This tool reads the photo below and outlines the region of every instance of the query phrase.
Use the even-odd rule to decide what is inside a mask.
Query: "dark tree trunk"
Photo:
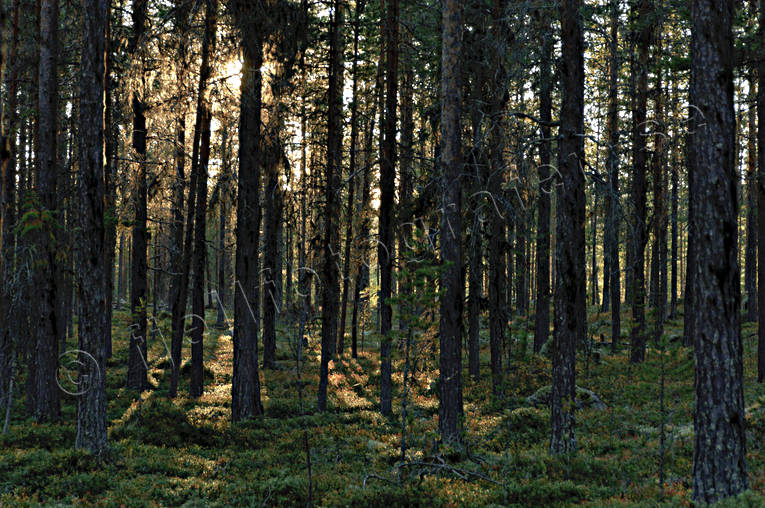
[[[200,178],[202,170],[200,160],[202,133],[204,129],[204,118],[208,110],[207,85],[211,74],[210,53],[214,51],[217,20],[217,2],[212,3],[208,0],[205,21],[205,35],[203,39],[197,95],[196,113],[192,148],[191,171],[186,214],[186,221],[180,269],[177,273],[180,278],[176,300],[173,304],[172,311],[171,351],[172,365],[170,395],[176,396],[181,364],[182,346],[184,331],[191,270],[195,249],[194,243],[195,221]],[[204,297],[205,264],[202,264],[202,271],[197,274],[201,281],[203,301]],[[204,310],[200,316],[204,318]]]
[[[537,270],[534,351],[538,354],[549,338],[550,308],[550,225],[552,188],[551,183],[551,131],[552,97],[553,79],[551,65],[553,47],[551,21],[544,12],[543,18],[539,84],[540,118],[542,122],[540,128],[542,140],[539,146],[540,164],[538,168],[539,187],[536,256]]]
[[[346,236],[346,241],[344,257],[342,299],[337,348],[339,355],[343,355],[348,297],[350,289],[350,270],[352,265],[351,254],[354,241],[353,231],[356,181],[355,177],[357,162],[358,118],[358,63],[360,23],[360,18],[365,5],[365,0],[356,2],[353,31],[352,84],[351,107],[351,129],[349,147],[349,169]]]
[[[378,254],[380,281],[380,298],[381,368],[380,395],[381,412],[385,415],[392,415],[391,345],[392,317],[392,306],[389,300],[392,296],[393,261],[395,254],[395,241],[393,231],[393,209],[395,197],[395,188],[397,108],[399,43],[398,27],[399,19],[399,0],[386,0],[385,44],[386,50],[386,97],[384,113],[382,156],[380,182],[380,202]]]
[[[618,150],[619,142],[618,89],[619,56],[618,37],[620,12],[618,0],[610,0],[609,80],[607,122],[606,126],[608,143],[607,152],[608,187],[606,193],[605,258],[604,265],[610,293],[607,297],[610,301],[612,325],[611,329],[612,351],[616,352],[619,344],[621,333],[621,288],[619,246],[619,154]]]
[[[115,57],[115,43],[112,38],[111,21],[111,7],[107,1],[106,39],[105,44],[106,55],[105,66],[105,91],[104,141],[105,147],[104,188],[106,216],[110,219],[105,221],[105,249],[104,253],[106,272],[105,302],[106,320],[105,357],[110,359],[112,355],[112,328],[114,289],[114,267],[117,229],[116,190],[117,167],[116,156],[118,145],[118,129],[113,115],[116,110],[115,91],[117,82],[110,77],[113,70]]]
[[[651,295],[652,305],[655,310],[654,340],[657,345],[663,333],[666,310],[666,246],[667,227],[665,197],[665,169],[664,146],[663,141],[666,134],[666,128],[664,112],[664,94],[662,82],[662,71],[659,67],[655,72],[656,78],[654,92],[655,96],[656,118],[654,141],[654,150],[652,164],[654,210],[653,215],[653,239],[651,273]],[[660,25],[657,31],[656,53],[658,59],[662,60],[662,29]]]
[[[141,391],[148,387],[147,370],[147,307],[148,302],[147,257],[148,232],[147,226],[146,138],[146,127],[145,106],[142,96],[145,90],[134,89],[132,99],[133,121],[133,147],[137,164],[137,172],[133,198],[134,214],[134,221],[132,229],[132,254],[130,307],[132,319],[127,378],[127,387]],[[138,46],[144,35],[147,0],[133,0],[133,32],[129,45],[130,53],[136,58],[142,60]],[[143,63],[138,66],[143,69]]]
[[[199,175],[197,183],[195,220],[194,225],[194,248],[193,257],[194,283],[192,295],[191,367],[190,397],[198,397],[202,395],[204,382],[203,361],[204,334],[206,330],[204,293],[205,283],[205,269],[207,264],[206,224],[208,167],[210,152],[210,130],[211,114],[207,104],[203,105],[200,156],[198,167]],[[205,39],[209,36],[214,39],[217,19],[217,0],[207,0],[206,24],[207,24]]]
[[[757,251],[758,247],[757,214],[757,180],[756,109],[754,105],[756,100],[755,89],[757,85],[753,75],[753,71],[750,71],[749,78],[750,104],[748,112],[748,149],[746,187],[746,239],[745,262],[745,288],[746,294],[745,321],[752,322],[757,322]]]
[[[218,256],[217,291],[217,316],[216,325],[219,329],[225,327],[225,309],[226,287],[226,263],[227,265],[225,238],[226,238],[226,225],[227,219],[226,198],[221,196],[219,215],[219,241],[218,248],[219,252]]]
[[[118,256],[117,277],[117,299],[116,310],[121,310],[121,303],[124,296],[123,291],[123,267],[124,245],[124,233],[120,233],[118,250],[119,252]]]
[[[758,180],[758,229],[759,237],[765,238],[765,127],[765,84],[765,78],[765,59],[761,59],[758,68],[758,73],[760,82],[758,90],[757,108],[758,120],[758,166],[757,170]],[[765,248],[758,249],[758,323],[765,323]],[[765,326],[758,326],[758,382],[765,382]],[[765,39],[765,0],[759,0],[759,32],[761,40]]]
[[[647,182],[646,178],[647,158],[646,135],[646,116],[648,92],[648,61],[651,38],[653,5],[651,0],[638,0],[637,4],[636,21],[639,25],[637,30],[637,61],[634,69],[637,91],[632,130],[633,164],[632,197],[635,206],[632,224],[633,233],[632,238],[632,312],[635,323],[631,333],[631,343],[630,362],[635,363],[643,362],[645,356],[646,339],[645,306],[645,274],[644,263],[647,238],[647,209],[646,204]]]
[[[261,141],[261,93],[262,77],[259,71],[263,63],[262,42],[258,27],[254,25],[255,10],[249,0],[236,0],[231,7],[235,19],[242,34],[243,66],[242,71],[239,140],[239,172],[237,197],[236,254],[234,301],[234,312],[232,400],[232,418],[234,422],[245,420],[263,413],[258,370],[258,333],[259,323],[255,313],[259,306],[259,271],[258,252],[260,217],[259,192],[262,154]]]
[[[106,395],[106,343],[109,313],[104,311],[106,307],[107,271],[105,251],[106,231],[104,218],[105,194],[104,169],[105,127],[104,123],[106,34],[108,21],[108,0],[83,0],[83,10],[89,14],[83,17],[83,31],[80,73],[79,164],[79,237],[77,243],[77,278],[80,304],[79,321],[79,371],[76,448],[83,448],[98,455],[107,449]]]
[[[14,348],[14,335],[18,334],[18,327],[13,324],[14,319],[10,307],[9,276],[13,268],[14,235],[12,229],[15,222],[15,145],[14,134],[18,120],[16,105],[17,60],[19,15],[19,0],[14,0],[12,10],[11,45],[10,58],[12,71],[8,86],[8,108],[10,112],[9,128],[7,132],[3,123],[5,98],[0,90],[0,322],[5,323],[0,332],[0,407],[5,407],[10,394]],[[7,47],[0,42],[0,84],[5,81],[5,72],[8,62]],[[0,7],[0,22],[5,30],[5,13]]]
[[[185,109],[178,114],[176,120],[176,144],[174,153],[175,163],[175,178],[173,182],[172,220],[170,228],[170,269],[172,274],[169,293],[169,302],[171,309],[171,373],[169,395],[174,398],[177,394],[181,359],[184,321],[183,316],[185,312],[186,300],[181,300],[182,289],[186,275],[184,271],[184,219],[183,214],[184,202],[186,155],[186,122]],[[176,78],[178,89],[183,90],[188,68],[186,52],[186,36],[188,29],[188,19],[189,11],[181,1],[176,6],[174,26],[179,41],[177,51],[179,63]],[[193,207],[195,189],[189,187],[189,206]]]
[[[583,117],[584,109],[584,72],[581,0],[563,0],[560,15],[563,58],[561,68],[561,83],[563,91],[560,119],[560,129],[558,165],[561,181],[557,189],[556,252],[555,323],[553,337],[552,373],[551,428],[550,452],[554,454],[574,453],[576,449],[574,428],[575,374],[575,350],[577,343],[584,340],[586,331],[585,222],[584,163]]]
[[[695,263],[687,266],[696,273],[692,305],[704,309],[695,313],[696,331],[694,338],[695,366],[695,385],[693,499],[700,504],[710,504],[748,489],[743,382],[743,369],[740,315],[740,282],[737,255],[738,232],[737,219],[737,176],[735,166],[735,130],[733,78],[733,46],[732,23],[735,3],[731,0],[693,0],[691,8],[692,24],[689,147],[690,192],[696,198],[690,220],[697,235],[694,239]]]
[[[367,261],[367,238],[369,234],[369,228],[368,207],[370,195],[370,170],[369,165],[372,143],[372,132],[375,121],[370,120],[370,126],[365,137],[365,166],[361,186],[361,198],[356,211],[361,217],[358,251],[359,262],[357,266],[354,281],[354,291],[352,311],[351,336],[351,358],[357,358],[358,349],[359,315],[363,311],[362,306],[367,301],[363,294],[368,284],[369,278],[369,269]],[[371,118],[374,118],[374,107]],[[362,328],[361,333],[365,333]]]
[[[344,42],[343,38],[345,2],[341,0],[335,0],[333,18],[330,37],[330,70],[328,88],[329,99],[327,124],[328,140],[325,192],[324,235],[323,234],[322,300],[321,356],[318,397],[318,410],[322,412],[327,410],[327,391],[329,364],[335,353],[339,304],[339,212],[339,200],[342,154],[342,124],[343,56]]]
[[[591,281],[592,305],[597,307],[599,304],[598,295],[599,297],[598,273],[597,256],[596,257],[597,247],[597,230],[598,224],[597,220],[598,210],[598,183],[593,186],[593,205],[591,227],[592,233],[591,256]],[[595,167],[598,167],[597,162]]]
[[[462,243],[461,190],[462,172],[460,126],[461,68],[462,30],[462,2],[455,0],[443,0],[442,5],[442,48],[441,71],[441,181],[442,203],[440,231],[440,244],[442,265],[440,306],[439,411],[439,430],[443,441],[460,441],[461,426],[460,421],[463,414],[461,356],[463,289],[461,274],[462,262],[461,247]]]
[[[670,309],[669,316],[674,318],[676,313],[678,294],[678,250],[679,246],[678,225],[679,181],[678,156],[677,150],[671,147],[670,165],[672,190],[671,191],[671,262],[670,290],[671,294]],[[674,97],[677,95],[676,86],[673,80],[671,105],[673,120],[673,124],[677,126],[677,99]],[[673,135],[676,131],[676,127],[673,127]]]
[[[279,245],[278,232],[282,214],[282,192],[280,180],[279,169],[281,146],[278,140],[279,133],[271,131],[270,141],[266,143],[264,175],[266,179],[263,196],[264,200],[264,217],[263,236],[264,248],[262,281],[263,293],[263,369],[275,369],[276,347],[276,317],[279,312],[280,302],[280,294],[278,280],[281,271],[277,270]],[[274,127],[270,122],[268,127]],[[279,106],[274,104],[274,108]]]
[[[60,415],[60,393],[57,385],[58,349],[58,336],[64,324],[58,322],[56,309],[59,295],[55,274],[57,246],[49,239],[55,235],[53,224],[46,220],[43,229],[36,234],[33,241],[39,255],[39,267],[36,271],[34,285],[36,322],[32,327],[35,333],[31,360],[35,363],[28,376],[30,404],[34,418],[39,422],[58,419]],[[59,9],[58,0],[41,0],[39,29],[40,39],[40,54],[38,80],[37,164],[37,195],[40,211],[54,212],[57,208],[57,157],[56,150],[58,102],[57,64]]]

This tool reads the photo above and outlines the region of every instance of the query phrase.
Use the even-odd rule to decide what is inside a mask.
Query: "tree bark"
[[[551,431],[550,450],[552,454],[574,453],[576,449],[574,429],[575,381],[575,351],[577,343],[584,340],[586,331],[585,222],[585,202],[583,166],[584,162],[584,141],[581,134],[584,130],[584,73],[582,20],[580,11],[582,4],[581,0],[562,0],[560,15],[563,56],[561,68],[561,84],[563,88],[563,99],[561,107],[558,166],[561,181],[557,191],[556,250],[555,323],[553,338],[552,371]]]
[[[330,37],[330,70],[328,88],[329,101],[327,126],[328,140],[325,193],[325,230],[323,238],[322,299],[321,355],[318,400],[318,410],[322,412],[327,410],[327,392],[329,363],[334,356],[337,336],[337,323],[339,307],[339,210],[339,199],[342,153],[342,106],[343,74],[342,55],[344,48],[343,34],[345,2],[341,0],[335,0],[333,18]]]
[[[540,117],[542,121],[540,128],[542,140],[539,146],[540,164],[538,168],[539,189],[538,206],[538,219],[536,253],[537,269],[534,352],[539,353],[549,337],[550,311],[550,225],[552,188],[551,183],[551,130],[549,126],[552,119],[552,100],[553,78],[551,67],[553,47],[551,21],[547,14],[542,12],[542,36],[539,85]]]
[[[762,84],[765,80],[765,59],[761,59],[758,66],[758,73],[760,81],[757,99],[758,131],[758,165],[757,169],[758,183],[758,229],[759,237],[765,239],[765,127],[765,88]],[[765,248],[759,248],[758,253],[758,323],[765,323]],[[758,326],[758,382],[765,382],[765,326]],[[759,0],[759,32],[761,40],[765,39],[765,0]]]
[[[79,238],[77,242],[77,273],[80,305],[79,320],[79,380],[78,391],[76,448],[83,448],[99,456],[107,448],[106,395],[106,344],[109,313],[104,311],[106,305],[107,273],[106,258],[103,254],[105,249],[106,231],[104,219],[105,195],[104,167],[105,129],[104,119],[106,52],[106,38],[108,19],[108,0],[82,0],[82,9],[89,14],[83,17],[83,32],[80,73],[79,132]]]
[[[746,189],[747,202],[746,207],[746,239],[745,262],[745,288],[746,292],[745,321],[752,322],[757,322],[757,251],[758,247],[757,214],[757,180],[756,111],[755,103],[757,98],[755,90],[757,85],[754,76],[754,72],[750,69],[748,82],[750,105],[748,111],[748,147]]]
[[[262,77],[259,70],[263,65],[262,41],[258,27],[254,26],[253,16],[257,15],[256,5],[248,0],[238,0],[231,5],[236,23],[241,32],[243,62],[242,73],[239,136],[239,171],[237,201],[236,250],[234,310],[232,401],[232,419],[235,423],[264,413],[261,401],[258,367],[258,330],[259,324],[256,314],[259,304],[259,271],[258,252],[260,217],[259,194],[262,152],[261,143],[261,93]]]
[[[392,306],[389,300],[392,296],[393,262],[395,255],[395,240],[393,232],[393,209],[395,198],[397,110],[399,44],[399,0],[386,0],[385,40],[386,44],[386,96],[384,115],[382,157],[380,181],[380,203],[378,252],[380,283],[380,302],[381,366],[380,397],[381,411],[383,415],[392,415],[391,348],[392,316]]]
[[[210,129],[211,115],[209,106],[206,102],[203,107],[200,158],[198,165],[199,176],[197,181],[193,262],[194,273],[192,299],[192,316],[193,326],[191,334],[191,368],[190,397],[198,397],[202,395],[204,383],[204,364],[203,356],[204,334],[206,330],[204,293],[205,283],[205,268],[207,264],[207,255],[206,232],[208,166],[210,154],[210,141],[211,133]],[[208,0],[207,5],[205,41],[210,36],[210,45],[213,47],[217,20],[217,0]]]
[[[621,335],[621,286],[619,248],[619,213],[620,209],[619,170],[619,133],[618,95],[619,50],[618,45],[618,38],[620,10],[618,0],[610,0],[609,83],[608,87],[607,136],[608,143],[607,150],[608,184],[606,195],[605,255],[604,268],[607,272],[608,284],[612,324],[611,329],[612,353],[617,351]]]
[[[648,62],[652,28],[653,5],[651,0],[638,0],[637,4],[636,21],[639,25],[637,29],[637,61],[634,70],[637,92],[633,117],[632,133],[633,165],[632,198],[635,207],[632,225],[633,232],[632,239],[632,312],[635,323],[631,333],[631,342],[630,363],[638,363],[644,361],[646,344],[645,315],[645,248],[647,241],[647,212],[646,201],[647,183],[646,178],[647,158],[646,135],[646,116],[648,92]]]
[[[696,198],[689,220],[698,236],[694,236],[695,263],[688,268],[696,273],[692,305],[703,310],[695,313],[696,331],[694,338],[696,400],[694,414],[695,437],[693,479],[693,499],[700,504],[710,504],[748,489],[743,382],[743,369],[740,315],[740,282],[737,255],[738,232],[737,219],[737,178],[735,163],[735,130],[733,78],[733,46],[732,23],[735,3],[731,0],[693,0],[691,8],[692,23],[689,146],[690,193]]]
[[[460,63],[462,55],[462,2],[455,0],[443,0],[442,9],[441,106],[441,182],[442,202],[440,232],[440,245],[442,266],[440,307],[439,410],[439,428],[442,441],[460,441],[461,426],[460,421],[463,413],[461,359],[463,288],[461,275],[462,261],[461,247],[462,243],[461,190],[462,172],[460,126],[461,68]]]
[[[133,148],[137,162],[137,172],[133,198],[134,212],[134,221],[132,229],[132,259],[130,307],[132,319],[127,378],[127,387],[140,391],[144,390],[148,387],[147,370],[147,312],[146,307],[148,303],[147,256],[148,233],[147,228],[146,137],[145,105],[142,95],[144,91],[137,88],[133,91],[132,101],[133,119]],[[129,42],[130,54],[141,62],[137,64],[140,68],[143,76],[143,58],[139,51],[139,44],[144,35],[147,4],[147,0],[133,0],[133,33]]]
[[[58,95],[57,64],[59,9],[58,0],[42,0],[40,4],[40,52],[38,82],[37,162],[37,194],[40,216],[43,221],[43,229],[36,234],[33,241],[39,254],[39,266],[35,274],[34,289],[37,323],[34,327],[34,347],[31,360],[36,364],[29,372],[29,377],[32,415],[39,422],[58,419],[60,415],[60,395],[57,383],[58,351],[58,335],[63,323],[58,322],[56,309],[59,293],[56,283],[56,246],[50,237],[55,237],[54,216],[58,206],[57,197],[57,169]]]

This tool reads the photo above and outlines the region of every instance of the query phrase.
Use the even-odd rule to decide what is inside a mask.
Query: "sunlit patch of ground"
[[[628,366],[626,342],[611,356],[608,314],[592,314],[592,333],[606,342],[578,352],[577,385],[593,390],[608,406],[606,410],[584,409],[577,413],[577,456],[558,458],[548,455],[549,410],[529,407],[525,398],[550,382],[550,361],[530,352],[529,330],[534,318],[513,320],[510,357],[504,356],[503,397],[492,396],[487,333],[481,332],[481,377],[476,383],[463,372],[465,446],[443,446],[438,439],[438,364],[431,348],[432,336],[413,345],[407,380],[407,419],[402,426],[404,351],[399,340],[393,346],[394,415],[386,418],[379,413],[379,336],[368,332],[358,358],[351,358],[349,348],[333,360],[329,381],[329,412],[316,413],[320,343],[318,322],[313,323],[302,369],[303,404],[298,397],[295,327],[280,323],[276,369],[259,370],[265,416],[235,425],[230,424],[230,398],[233,357],[231,329],[208,329],[205,339],[205,392],[198,400],[188,397],[188,367],[183,370],[178,399],[167,400],[171,364],[161,337],[149,343],[151,389],[141,394],[125,389],[129,317],[121,311],[114,318],[114,356],[108,363],[108,417],[112,450],[104,462],[72,450],[76,399],[64,398],[62,423],[37,425],[26,419],[21,396],[14,403],[9,434],[0,438],[0,506],[36,506],[40,504],[127,506],[305,506],[308,491],[306,436],[311,460],[313,500],[317,506],[478,506],[482,505],[547,506],[689,506],[692,462],[693,353],[671,340],[666,347],[650,347],[644,365]],[[755,382],[756,325],[743,325],[750,481],[755,493],[762,493],[765,483],[765,389]],[[664,328],[668,339],[682,335],[682,314]],[[664,492],[658,485],[662,427],[664,434]],[[665,375],[664,412],[660,411],[660,382],[662,363]],[[162,335],[169,338],[169,322],[160,322]],[[184,343],[184,365],[189,361],[190,348]],[[405,436],[405,461],[401,461],[401,446]],[[758,497],[750,505],[764,505]]]

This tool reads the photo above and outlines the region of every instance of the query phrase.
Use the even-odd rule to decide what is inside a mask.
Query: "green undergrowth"
[[[348,350],[333,362],[329,378],[329,411],[315,411],[319,355],[319,323],[311,324],[303,374],[303,408],[299,401],[295,367],[294,326],[280,327],[276,369],[260,372],[265,416],[232,425],[230,398],[233,348],[229,330],[206,330],[205,394],[196,400],[188,397],[188,368],[181,368],[180,397],[169,400],[169,324],[165,320],[149,344],[150,390],[140,393],[125,389],[129,317],[118,311],[113,321],[114,355],[108,362],[107,388],[110,452],[99,459],[74,449],[76,398],[64,397],[60,423],[35,424],[25,416],[23,389],[18,390],[8,434],[0,436],[0,506],[306,506],[309,489],[304,432],[310,449],[313,503],[318,506],[398,507],[402,506],[690,506],[693,441],[693,356],[672,339],[682,335],[682,315],[666,324],[663,345],[650,344],[644,364],[628,366],[626,343],[611,355],[608,314],[590,314],[592,341],[579,348],[576,385],[593,392],[608,406],[604,409],[585,407],[576,414],[578,454],[554,458],[548,454],[550,419],[548,408],[530,406],[526,398],[550,384],[550,360],[532,353],[533,319],[514,319],[501,397],[492,396],[487,331],[481,330],[481,374],[477,382],[464,373],[464,440],[460,447],[438,443],[437,356],[431,348],[433,337],[419,336],[409,382],[405,461],[401,459],[403,342],[394,342],[394,416],[385,418],[378,412],[379,338],[370,332],[357,359],[350,359]],[[756,383],[756,325],[744,325],[748,455],[751,490],[721,506],[730,507],[765,506],[765,390]],[[660,380],[662,365],[665,374],[664,413],[660,409]],[[662,434],[664,438],[664,489],[659,483]]]

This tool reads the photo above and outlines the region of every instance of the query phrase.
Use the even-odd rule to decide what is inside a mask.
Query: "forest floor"
[[[378,342],[370,333],[357,360],[347,353],[335,361],[329,380],[329,412],[315,413],[319,355],[318,327],[312,327],[303,372],[305,417],[301,417],[295,369],[294,327],[280,329],[277,370],[260,371],[266,416],[236,426],[229,423],[233,349],[230,330],[209,329],[206,337],[205,394],[195,401],[184,395],[170,402],[167,398],[169,382],[169,320],[160,322],[160,333],[150,342],[150,381],[154,389],[141,394],[125,389],[129,315],[117,311],[113,322],[115,355],[107,364],[108,418],[111,452],[101,461],[74,450],[76,397],[65,396],[61,423],[37,425],[25,417],[23,398],[15,402],[8,434],[0,437],[0,506],[72,505],[129,506],[306,506],[308,492],[304,430],[310,444],[313,503],[319,506],[470,506],[493,505],[528,506],[689,506],[693,455],[693,352],[677,344],[682,332],[682,316],[666,324],[665,347],[650,347],[645,364],[629,367],[625,348],[612,357],[606,344],[581,349],[577,366],[577,385],[594,391],[608,408],[583,408],[576,414],[577,455],[553,458],[548,454],[549,410],[530,407],[525,398],[550,382],[550,361],[543,355],[530,354],[533,320],[514,320],[510,366],[506,370],[504,398],[494,401],[491,394],[487,329],[482,329],[481,382],[464,379],[465,447],[437,446],[437,369],[431,347],[432,334],[417,335],[411,351],[405,462],[401,462],[401,394],[404,351],[394,345],[394,417],[383,418],[377,409],[379,365]],[[745,347],[745,400],[748,411],[748,464],[752,491],[725,506],[765,506],[765,389],[756,382],[756,326],[747,323],[742,330]],[[591,314],[589,331],[592,336],[608,335],[609,314]],[[664,374],[664,412],[661,408],[661,370]],[[659,481],[663,451],[664,487],[662,494]],[[179,393],[188,393],[188,380],[185,376]]]

